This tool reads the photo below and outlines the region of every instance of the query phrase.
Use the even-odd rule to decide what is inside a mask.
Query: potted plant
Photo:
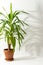
[[[10,13],[8,15],[6,12],[6,16],[4,13],[0,12],[0,16],[1,15],[5,17],[2,19],[0,19],[0,35],[3,35],[3,33],[6,41],[7,41],[8,47],[7,49],[4,49],[4,53],[5,53],[6,60],[13,60],[13,57],[16,45],[16,41],[18,41],[19,47],[21,47],[21,43],[24,38],[24,34],[26,34],[25,30],[23,28],[25,25],[28,26],[27,22],[26,24],[25,21],[21,20],[18,16],[21,12],[22,15],[22,13],[29,14],[27,12],[21,11],[14,11],[13,13],[12,8],[12,3],[10,3]],[[4,8],[4,10],[5,10],[5,9]],[[12,47],[11,48],[11,46],[12,46]]]

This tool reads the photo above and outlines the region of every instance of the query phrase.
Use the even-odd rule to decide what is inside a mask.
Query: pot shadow
[[[24,56],[25,57],[20,57],[13,59],[16,61],[20,61],[31,60],[36,59],[36,57],[32,57]]]

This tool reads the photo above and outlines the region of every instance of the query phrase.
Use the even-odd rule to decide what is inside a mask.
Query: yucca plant
[[[12,3],[10,3],[10,13],[8,15],[6,12],[6,16],[4,13],[0,12],[0,16],[1,15],[5,17],[2,19],[0,19],[0,35],[3,35],[4,34],[6,42],[7,40],[8,46],[8,50],[11,50],[11,44],[12,46],[14,51],[15,51],[16,43],[17,40],[20,48],[21,47],[21,43],[24,38],[24,34],[26,34],[26,33],[23,27],[26,25],[27,27],[28,25],[29,24],[25,23],[26,22],[22,20],[17,16],[21,13],[22,15],[23,13],[28,14],[29,14],[29,13],[22,11],[17,10],[13,12],[12,9]],[[6,10],[4,9],[3,7],[4,11]]]

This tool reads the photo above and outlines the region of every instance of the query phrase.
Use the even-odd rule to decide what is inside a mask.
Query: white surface
[[[26,52],[25,54],[25,50],[24,52],[23,49],[20,51],[16,51],[14,55],[14,61],[7,61],[5,60],[3,50],[1,55],[0,58],[0,65],[43,65],[43,57],[41,57],[35,56],[37,57],[29,56]]]
[[[0,65],[43,65],[43,58],[41,57],[33,57],[23,56],[19,56],[14,58],[16,59],[13,61],[9,61],[9,62],[4,59],[5,58],[0,58]]]
[[[20,52],[18,49],[17,49],[14,54],[14,61],[10,61],[12,62],[8,61],[10,62],[6,61],[4,55],[2,47],[0,50],[0,65],[43,65],[43,57],[35,56],[25,52],[25,49],[22,49],[25,47],[21,48]],[[3,47],[4,49],[4,46]]]

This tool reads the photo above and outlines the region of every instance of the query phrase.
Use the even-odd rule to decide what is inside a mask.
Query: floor
[[[14,54],[14,57],[16,57],[14,58],[14,61],[12,61],[10,62],[10,61],[6,61],[4,57],[4,54],[2,53],[2,55],[0,56],[0,65],[43,65],[43,57],[32,57],[32,56],[29,57],[28,55],[25,54],[24,52],[22,55],[21,52],[18,52]],[[23,55],[24,54],[24,55]]]

